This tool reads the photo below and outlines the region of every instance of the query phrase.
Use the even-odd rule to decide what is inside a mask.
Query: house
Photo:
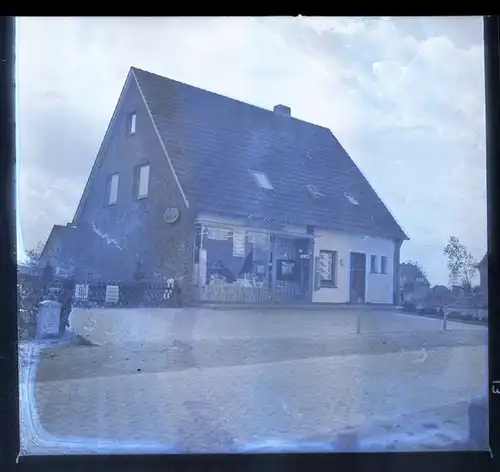
[[[410,262],[405,262],[400,265],[400,285],[404,300],[407,301],[422,300],[429,294],[430,288],[430,284],[427,278],[418,265],[418,264]]]
[[[24,283],[31,278],[35,276],[35,277],[40,275],[40,270],[38,266],[27,263],[21,262],[17,264],[17,283]]]
[[[442,306],[451,304],[453,300],[452,292],[449,288],[443,285],[436,285],[432,287],[429,297],[432,305]]]
[[[75,275],[79,280],[130,281],[139,263],[151,283],[179,276],[189,281],[193,294],[198,300],[225,301],[277,301],[394,303],[398,292],[399,247],[408,237],[329,129],[294,118],[289,107],[280,104],[270,111],[135,68],[131,68],[72,222],[78,230],[78,257]]]
[[[481,298],[487,305],[488,297],[488,258],[486,253],[477,266],[479,271],[480,279]]]
[[[59,225],[54,225],[42,250],[38,263],[39,268],[44,268],[49,262],[54,270],[55,275],[65,276],[69,276],[73,275],[76,246],[77,242],[76,233],[76,228],[69,223],[65,226]]]

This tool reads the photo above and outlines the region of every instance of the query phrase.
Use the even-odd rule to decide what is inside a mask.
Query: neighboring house
[[[452,293],[450,289],[443,285],[437,285],[432,287],[431,292],[429,296],[429,301],[431,305],[443,306],[451,303],[453,299]]]
[[[488,258],[486,253],[477,266],[479,271],[480,279],[480,283],[481,295],[483,302],[487,304],[488,298]]]
[[[23,284],[34,276],[40,276],[40,271],[38,266],[33,264],[27,263],[18,263],[17,268],[17,284]]]
[[[422,300],[429,295],[430,287],[429,281],[418,265],[410,262],[400,264],[400,285],[404,300],[405,301],[409,301]]]
[[[191,282],[193,294],[200,300],[227,301],[286,301],[395,303],[397,291],[400,246],[407,236],[330,130],[292,117],[290,108],[279,104],[270,111],[147,72],[131,68],[72,222],[78,229],[79,258],[76,263],[76,276],[81,280],[130,281],[139,261],[149,281],[161,281],[171,277],[184,277]]]
[[[66,226],[54,225],[40,255],[38,265],[41,269],[49,263],[53,267],[55,275],[65,276],[69,276],[73,275],[74,269],[74,262],[76,255],[76,228],[68,223]]]

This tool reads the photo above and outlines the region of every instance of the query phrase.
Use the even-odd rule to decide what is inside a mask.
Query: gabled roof
[[[417,281],[418,278],[423,279],[423,283],[429,285],[429,281],[425,275],[417,265],[409,262],[405,262],[400,264],[400,276],[409,280]]]
[[[199,211],[245,216],[249,215],[276,218],[290,223],[305,224],[375,236],[409,239],[329,129],[286,116],[138,69],[131,68],[152,116],[189,205]],[[274,190],[260,189],[250,171],[265,172]],[[322,195],[316,197],[307,185],[316,187]]]
[[[64,254],[73,254],[75,250],[76,246],[76,228],[73,226],[54,225],[50,233],[46,243],[44,247],[40,256],[40,260],[42,261],[48,256],[47,252],[51,249],[52,244],[62,248]]]
[[[443,292],[445,293],[450,292],[450,289],[447,287],[443,285],[436,285],[432,287],[432,291],[437,292]]]

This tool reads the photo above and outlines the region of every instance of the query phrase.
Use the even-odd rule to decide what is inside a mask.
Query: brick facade
[[[148,281],[162,281],[165,277],[180,276],[190,277],[192,267],[193,237],[193,218],[182,197],[136,83],[131,76],[128,88],[124,93],[115,121],[100,152],[100,163],[91,177],[88,188],[81,204],[81,210],[73,222],[77,226],[79,253],[77,257],[75,275],[80,280],[130,281],[139,261],[143,262],[142,267]],[[147,198],[137,199],[134,193],[134,182],[137,166],[150,164],[149,189]],[[115,173],[119,174],[118,195],[117,204],[106,205],[109,176]],[[177,208],[180,212],[180,218],[173,224],[165,223],[164,214],[167,208]],[[136,113],[136,134],[127,137],[127,124],[131,113]]]

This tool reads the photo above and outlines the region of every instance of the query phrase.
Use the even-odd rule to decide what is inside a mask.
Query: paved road
[[[307,338],[355,334],[357,329],[358,310],[354,309],[333,308],[329,311],[316,311],[307,312],[297,311],[263,310],[221,311],[193,308],[186,309],[77,309],[71,317],[71,323],[76,331],[99,343],[146,342],[163,342],[174,339],[183,339],[256,338],[277,337],[288,338],[303,337]],[[374,333],[429,331],[440,331],[442,324],[440,320],[402,314],[391,311],[373,311],[361,310],[361,332],[365,334]],[[448,330],[455,331],[473,330],[484,332],[486,327],[456,322],[448,322]]]
[[[365,321],[365,334],[355,336],[347,314],[312,313],[301,317],[294,313],[233,313],[196,310],[187,313],[180,310],[109,311],[82,312],[77,319],[80,324],[89,326],[88,319],[100,316],[89,336],[103,343],[100,347],[70,347],[49,351],[30,366],[38,369],[39,383],[22,385],[32,391],[45,442],[25,441],[27,450],[49,449],[48,442],[55,437],[72,437],[72,443],[59,441],[60,448],[98,452],[106,441],[124,441],[119,448],[136,446],[144,450],[221,451],[244,449],[253,444],[306,441],[317,449],[334,440],[338,433],[350,428],[361,429],[366,442],[381,448],[374,440],[392,437],[392,448],[397,440],[406,449],[435,446],[438,440],[447,448],[467,434],[467,402],[475,395],[485,393],[487,374],[486,330],[481,327],[456,324],[450,332],[439,333],[433,320],[394,314],[377,314]],[[191,343],[193,350],[165,349],[173,338]],[[88,371],[73,376],[76,358]],[[214,341],[215,333],[220,333],[224,340]],[[34,413],[24,408],[24,416]]]

